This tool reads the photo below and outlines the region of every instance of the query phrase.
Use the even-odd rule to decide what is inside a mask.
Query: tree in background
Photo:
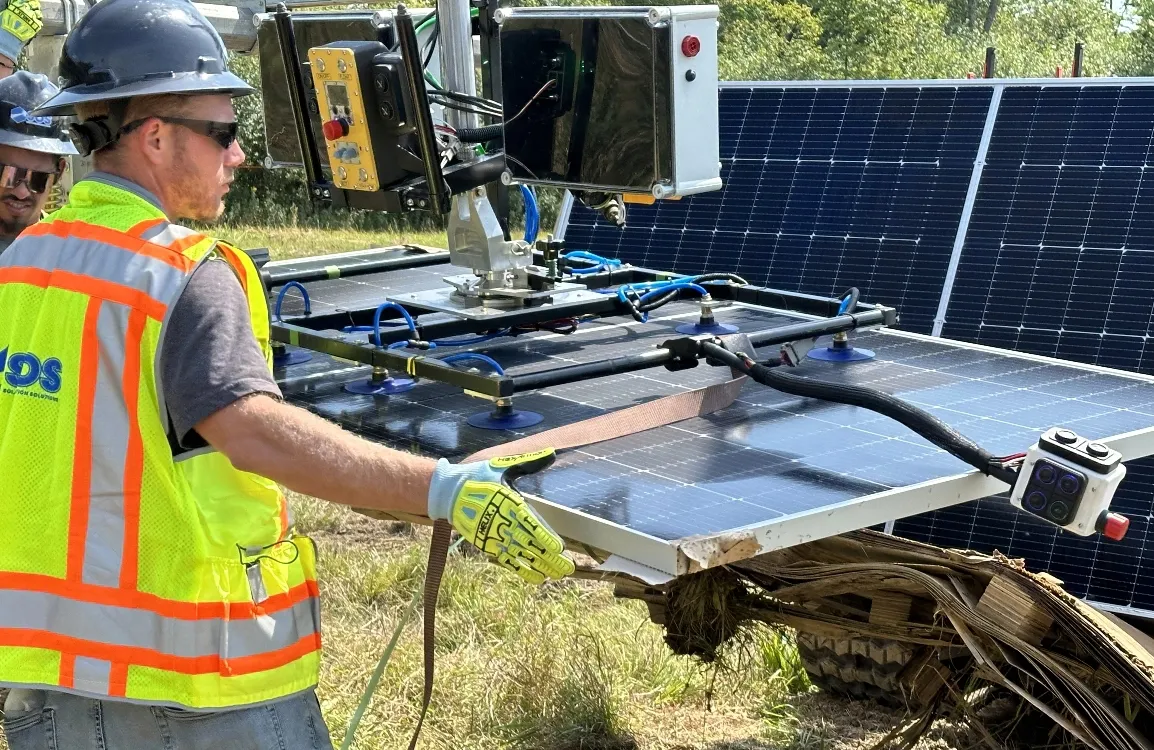
[[[1137,0],[1127,24],[1101,0],[720,0],[719,69],[723,80],[755,80],[962,78],[969,72],[980,75],[986,47],[996,46],[998,77],[1053,76],[1058,66],[1069,72],[1076,41],[1086,43],[1084,75],[1154,75],[1154,0]],[[440,226],[440,219],[423,212],[401,217],[370,212],[314,210],[307,201],[301,170],[265,170],[263,114],[259,95],[238,100],[242,145],[248,155],[247,167],[239,172],[228,202],[227,219],[271,225],[293,223],[386,230]],[[254,86],[260,85],[257,56],[235,55],[232,68]],[[525,5],[629,5],[636,0],[522,0]],[[544,214],[549,214],[557,201],[550,191],[540,191]],[[671,4],[687,4],[682,0],[665,0]]]
[[[825,66],[825,55],[821,44],[822,26],[810,7],[796,0],[735,0],[721,5],[719,74],[724,80],[795,80],[821,77]]]
[[[1127,36],[1129,37],[1127,65],[1123,72],[1128,75],[1145,76],[1154,75],[1154,0],[1137,0],[1133,6],[1133,10],[1136,17],[1132,31]]]
[[[1127,74],[1131,67],[1132,36],[1120,30],[1123,19],[1098,0],[1001,0],[991,31],[975,38],[971,45],[972,54],[976,54],[988,44],[996,46],[998,51],[997,75],[1002,76],[1053,76],[1058,65],[1068,75],[1072,62],[1074,45],[1081,40],[1086,46],[1086,56],[1083,76],[1106,76]]]
[[[1119,31],[1122,19],[1097,0],[803,0],[721,0],[721,68],[723,77],[731,80],[961,78],[969,72],[980,74],[986,46],[998,48],[998,76],[1053,76],[1058,65],[1069,71],[1076,41],[1086,43],[1085,75],[1116,75],[1133,69],[1131,35]],[[1143,0],[1154,12],[1154,0]]]

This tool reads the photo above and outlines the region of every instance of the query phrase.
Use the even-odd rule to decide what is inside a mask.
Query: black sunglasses
[[[211,139],[223,149],[229,149],[236,140],[239,126],[237,122],[224,122],[176,117],[154,115],[137,120],[122,127],[121,134],[126,134],[139,127],[149,119],[157,119],[166,123],[178,125]]]
[[[25,184],[30,192],[34,194],[42,194],[51,187],[56,177],[58,177],[59,172],[44,172],[0,163],[0,189],[14,189],[21,184]]]

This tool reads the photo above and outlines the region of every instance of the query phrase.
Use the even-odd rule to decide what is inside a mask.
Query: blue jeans
[[[204,713],[110,701],[96,700],[50,691],[42,708],[4,717],[3,726],[10,750],[223,750],[333,750],[314,690],[276,702],[237,710]]]

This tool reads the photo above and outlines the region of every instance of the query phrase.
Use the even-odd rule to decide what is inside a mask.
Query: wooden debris
[[[1040,606],[1034,600],[1027,591],[1019,587],[1006,574],[999,574],[992,579],[978,603],[977,612],[989,618],[1007,632],[1032,645],[1040,645],[1053,623],[1053,618]]]
[[[913,598],[906,594],[887,591],[878,591],[873,594],[872,605],[869,616],[870,624],[897,624],[904,623],[909,619],[913,603]]]

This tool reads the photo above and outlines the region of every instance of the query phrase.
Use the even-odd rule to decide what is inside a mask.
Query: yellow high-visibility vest
[[[87,179],[75,185],[66,206],[25,231],[0,257],[0,564],[0,685],[61,689],[90,696],[199,709],[234,707],[281,698],[316,685],[320,653],[319,607],[313,542],[293,532],[284,496],[273,481],[235,469],[225,456],[210,449],[174,453],[159,378],[159,355],[169,314],[198,263],[216,255],[230,262],[245,288],[255,333],[271,366],[267,304],[256,268],[244,252],[167,221],[160,210],[132,191]]]

